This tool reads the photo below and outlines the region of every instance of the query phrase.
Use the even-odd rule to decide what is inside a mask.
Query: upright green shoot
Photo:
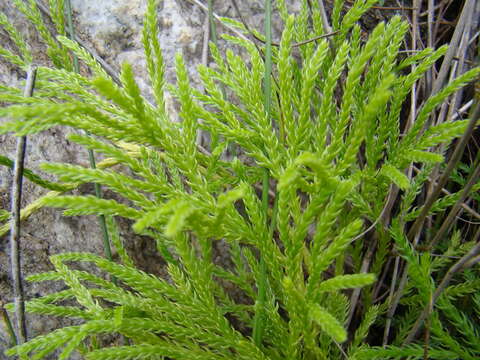
[[[264,85],[264,102],[266,123],[272,122],[271,115],[271,84],[272,62],[272,30],[271,25],[272,7],[271,0],[266,0],[265,3],[265,62]],[[256,345],[261,348],[263,334],[267,320],[265,312],[265,306],[267,283],[267,271],[264,257],[269,255],[260,251],[260,268],[261,274],[260,281],[258,285],[258,293],[253,331],[253,338]],[[268,229],[269,209],[269,200],[270,178],[268,169],[264,169],[262,185],[262,208]],[[266,237],[267,241],[272,240]]]

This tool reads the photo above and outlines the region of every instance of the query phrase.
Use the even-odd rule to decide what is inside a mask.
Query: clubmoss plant
[[[243,24],[230,19],[223,20],[245,37],[223,36],[226,40],[245,49],[243,57],[228,49],[223,55],[215,44],[209,44],[216,67],[197,67],[205,92],[192,88],[182,54],[176,55],[176,85],[164,81],[165,65],[158,39],[157,0],[148,0],[142,40],[155,104],[147,101],[137,85],[131,65],[123,63],[118,84],[86,50],[66,36],[63,1],[50,0],[50,11],[59,35],[54,38],[45,26],[35,2],[12,1],[35,25],[46,44],[53,67],[39,66],[35,95],[26,100],[17,89],[1,85],[0,100],[10,104],[0,109],[0,134],[31,135],[55,126],[66,126],[92,134],[71,133],[68,139],[106,157],[95,169],[69,164],[43,164],[42,169],[58,176],[59,184],[46,182],[29,172],[25,175],[42,187],[55,190],[32,205],[62,208],[66,216],[104,215],[118,262],[90,253],[65,253],[51,256],[54,271],[30,276],[28,281],[63,281],[68,289],[26,302],[26,312],[80,319],[79,325],[64,327],[7,350],[6,355],[41,359],[58,350],[58,359],[68,359],[75,350],[87,359],[341,359],[423,357],[422,339],[416,336],[414,344],[404,344],[422,309],[430,304],[437,285],[453,261],[417,251],[406,235],[406,225],[418,217],[415,200],[436,163],[444,162],[444,154],[435,152],[437,144],[447,144],[464,133],[470,120],[458,120],[430,126],[428,118],[449,96],[479,76],[480,68],[470,69],[424,101],[411,127],[406,128],[400,113],[413,84],[447,51],[446,47],[425,50],[410,57],[400,57],[399,50],[409,25],[398,16],[377,25],[365,42],[360,39],[359,17],[377,1],[357,1],[342,18],[343,1],[335,0],[331,26],[334,32],[326,35],[319,6],[309,8],[306,0],[299,15],[289,14],[284,0],[275,1],[285,25],[279,45],[272,46],[268,22],[266,34],[254,33],[262,42],[247,40],[251,33]],[[463,275],[466,282],[449,286],[431,311],[430,357],[436,359],[473,358],[480,353],[475,338],[479,328],[452,304],[461,296],[480,288],[474,269]],[[392,297],[380,303],[373,298],[376,279],[386,271],[386,258],[393,245],[408,265],[408,280],[401,305],[412,310],[395,320],[395,329],[385,348],[369,346],[368,334],[375,322],[381,324]],[[150,237],[167,263],[168,280],[139,270],[125,248],[114,218],[129,218],[134,232]],[[0,55],[25,71],[33,60],[27,44],[4,15],[0,21],[16,46],[15,52],[0,47]],[[79,185],[90,181],[116,192],[121,200],[64,194]],[[456,236],[439,245],[451,256],[462,256],[474,250],[476,240],[461,243]],[[213,244],[219,240],[228,243],[233,267],[213,263]],[[172,122],[165,106],[165,91],[176,96],[181,122]],[[452,336],[444,318],[463,331],[467,350]],[[99,339],[113,333],[127,339],[122,346],[106,345]],[[388,222],[383,218],[391,200],[400,192],[399,205]],[[364,288],[361,306],[351,307],[351,289]],[[76,73],[72,64],[72,55],[91,71],[91,77]],[[362,257],[374,248],[375,254],[370,271],[362,270]],[[196,144],[199,130],[216,140],[204,148]],[[243,293],[243,302],[224,289],[228,281]],[[415,177],[405,175],[412,162],[422,169]],[[75,262],[89,263],[92,272],[75,270]],[[232,158],[222,156],[230,145],[235,145],[237,155]],[[430,215],[447,205],[440,198],[431,209]],[[11,161],[1,156],[0,163],[11,166]],[[0,219],[5,222],[10,214],[1,212]],[[112,165],[124,166],[123,172],[112,169]],[[472,300],[480,310],[478,295]]]

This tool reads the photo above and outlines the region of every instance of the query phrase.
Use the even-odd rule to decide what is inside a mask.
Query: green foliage
[[[61,125],[90,132],[93,136],[72,134],[69,139],[107,157],[103,166],[93,170],[70,164],[43,164],[42,169],[57,176],[64,184],[49,183],[27,170],[26,177],[45,188],[66,191],[81,183],[94,182],[115,191],[116,199],[55,194],[42,199],[42,206],[62,208],[65,215],[104,214],[113,246],[121,259],[118,263],[87,253],[68,253],[51,256],[55,271],[31,276],[29,281],[62,281],[68,289],[27,302],[26,311],[82,320],[78,325],[63,328],[8,349],[6,355],[40,359],[60,349],[58,359],[66,359],[76,350],[87,359],[305,359],[422,358],[425,350],[418,344],[400,347],[420,309],[427,305],[448,262],[421,253],[406,239],[405,223],[418,217],[415,200],[436,163],[442,162],[445,155],[428,150],[439,144],[447,144],[466,130],[466,120],[425,127],[432,112],[457,90],[479,76],[480,67],[466,72],[424,102],[412,127],[400,136],[403,126],[399,112],[413,85],[447,49],[428,49],[402,60],[398,50],[409,25],[398,17],[377,26],[364,44],[356,22],[376,0],[356,1],[342,19],[342,1],[334,1],[332,25],[338,32],[330,38],[300,45],[300,59],[294,58],[294,44],[324,33],[317,4],[310,14],[307,0],[298,15],[289,15],[284,1],[276,1],[285,26],[278,49],[264,52],[249,40],[225,36],[226,40],[245,49],[245,58],[227,50],[224,58],[214,44],[210,47],[216,68],[198,67],[205,94],[192,87],[182,55],[175,57],[176,85],[165,83],[165,65],[158,39],[157,0],[148,0],[142,41],[155,105],[143,97],[130,64],[123,64],[118,85],[83,47],[64,36],[63,0],[49,1],[58,37],[53,37],[45,26],[34,1],[11,0],[39,30],[55,68],[40,67],[34,96],[27,101],[14,89],[0,87],[0,96],[10,104],[0,110],[0,115],[9,118],[0,125],[0,134],[30,135]],[[453,305],[464,295],[474,293],[480,284],[473,279],[449,286],[432,314],[432,346],[428,353],[434,359],[472,358],[478,355],[478,326]],[[386,253],[392,245],[408,263],[409,278],[401,304],[414,310],[398,321],[397,342],[384,348],[368,346],[368,333],[378,322],[389,303],[371,305],[376,280],[382,274]],[[139,270],[124,246],[114,216],[133,220],[132,231],[152,238],[167,264],[168,280]],[[23,69],[33,60],[24,40],[3,15],[0,25],[9,33],[20,55],[0,47],[0,56]],[[374,224],[379,246],[373,273],[359,271],[367,224]],[[378,221],[394,185],[403,192],[399,211],[390,225]],[[350,289],[365,288],[365,308],[359,309],[361,321],[349,323]],[[228,244],[231,266],[213,263],[213,243],[220,241]],[[176,96],[181,123],[172,122],[165,106],[165,91]],[[97,338],[114,334],[128,339],[123,346],[98,346]],[[90,78],[72,72],[70,57],[75,55],[94,74]],[[430,213],[442,211],[454,203],[456,194],[437,200]],[[204,130],[214,140],[206,149],[197,145],[197,133]],[[448,256],[465,254],[469,246],[452,241]],[[461,331],[466,350],[452,336],[444,320]],[[424,168],[416,177],[409,176],[406,170],[413,162]],[[232,283],[243,295],[243,302],[229,292],[224,282]],[[74,270],[77,262],[90,263],[89,271]],[[227,157],[225,151],[232,144],[237,150],[237,157]],[[12,166],[10,159],[0,156],[2,165]],[[1,222],[8,221],[8,211],[0,213]],[[476,315],[480,312],[477,296]]]

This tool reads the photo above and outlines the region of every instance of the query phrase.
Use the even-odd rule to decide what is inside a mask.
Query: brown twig
[[[432,95],[437,93],[443,85],[445,80],[452,61],[453,57],[457,50],[464,29],[466,24],[469,17],[473,11],[473,6],[476,0],[466,0],[462,11],[451,40],[450,39],[449,48],[445,56],[441,66],[440,70],[436,79],[433,85],[432,91]]]
[[[443,5],[440,4],[435,5],[431,10],[430,8],[425,11],[424,11],[420,13],[420,17],[423,17],[429,14],[429,12],[432,12],[438,9]],[[433,0],[427,0],[430,1],[428,2],[432,1],[433,4]]]
[[[203,27],[204,31],[203,36],[202,53],[201,58],[201,64],[205,66],[208,66],[208,61],[209,49],[208,45],[210,40],[210,30],[209,17],[207,16],[206,15]]]
[[[477,182],[477,181],[480,176],[480,153],[479,153],[473,167],[475,170],[470,176],[467,182],[462,191],[461,197],[457,201],[450,211],[446,218],[432,240],[431,241],[428,246],[429,249],[432,249],[435,245],[444,235],[449,229],[452,223],[455,219],[457,214],[470,192],[473,187]]]
[[[320,39],[327,38],[332,36],[335,35],[341,31],[335,31],[330,33],[317,36],[310,39],[305,40],[297,43],[294,43],[290,46],[294,47],[297,47],[316,41]],[[279,44],[273,44],[271,45],[279,46]]]
[[[464,134],[457,145],[444,173],[437,183],[433,192],[429,194],[420,214],[410,229],[407,235],[407,239],[414,239],[413,244],[416,247],[420,233],[420,229],[434,202],[435,201],[450,177],[451,173],[460,159],[467,143],[480,116],[480,106],[478,103],[475,111]],[[387,315],[387,320],[384,333],[384,338],[388,337],[391,321],[398,305],[408,278],[408,264],[406,264],[404,271],[402,275],[398,289],[394,296]]]
[[[336,35],[340,31],[333,32],[321,35],[296,43],[291,44],[291,47],[298,47],[318,40]],[[255,38],[258,41],[265,43],[265,41],[257,36],[249,27],[247,23],[243,18],[238,10],[238,6],[237,6],[235,1],[232,1],[232,3],[237,10],[241,21],[251,36]],[[216,14],[214,14],[214,18],[220,22],[224,26],[237,35],[242,37],[240,38],[246,39],[246,37],[242,34],[236,30],[222,23],[220,17]],[[207,7],[203,4],[197,0],[187,0],[194,3],[206,11]],[[278,43],[272,42],[272,46],[280,47],[280,44]]]
[[[376,6],[372,6],[371,9],[384,10],[403,10],[401,11],[408,10],[416,10],[419,8],[414,6],[412,7],[399,7],[401,6],[394,7]]]
[[[390,257],[389,257],[386,262],[380,275],[375,285],[375,287],[372,293],[372,303],[376,303],[378,302],[384,297],[388,295],[388,291],[387,293],[380,296],[379,295],[379,294],[381,290],[385,286],[384,282],[387,276],[390,272],[390,267],[392,262],[392,258]]]
[[[431,304],[432,308],[436,301],[448,285],[455,274],[465,268],[472,266],[480,261],[480,241],[473,248],[451,267],[445,275],[432,297]],[[408,345],[413,340],[423,323],[427,316],[429,312],[430,304],[427,304],[412,328],[410,332],[402,345]],[[473,242],[477,242],[480,237],[480,227],[479,227],[474,237]]]
[[[463,32],[457,51],[452,60],[455,60],[454,66],[452,66],[452,76],[458,76],[464,73],[464,66],[467,61],[466,58],[469,40],[471,31],[472,31],[473,19],[472,19],[474,11],[466,18]],[[462,97],[463,92],[463,88],[460,88],[456,93],[451,96],[452,100],[450,102],[449,111],[448,109],[447,119],[451,118],[457,109],[457,105],[459,101]]]
[[[317,36],[314,37],[300,42],[294,43],[291,44],[291,47],[299,47],[315,41],[335,35],[341,31],[335,31],[330,33]],[[260,38],[252,32],[251,35],[257,40],[263,43],[265,42],[264,40]],[[279,46],[281,45],[278,43],[272,42],[272,46],[280,47]]]
[[[430,331],[431,321],[430,316],[433,310],[433,305],[432,294],[430,294],[427,312],[425,328],[426,328],[424,336],[424,351],[423,358],[424,360],[428,360],[429,358],[429,353],[430,335]]]
[[[411,51],[417,51],[417,45],[419,30],[418,17],[419,1],[421,0],[414,0],[413,4],[415,9],[412,13],[412,34]],[[415,119],[416,112],[417,98],[417,85],[415,81],[412,86],[411,93],[411,97],[410,116],[407,123],[406,127],[407,129],[412,126]],[[412,73],[416,66],[412,65]]]
[[[402,275],[400,279],[399,285],[396,293],[390,296],[391,302],[387,314],[386,318],[386,322],[384,332],[384,341],[388,341],[389,334],[393,317],[395,313],[397,307],[399,303],[408,279],[408,263],[406,263],[404,267]],[[396,278],[392,278],[392,287],[393,289],[396,282]],[[414,245],[416,245],[418,241],[418,234],[414,240]]]
[[[480,214],[473,209],[464,202],[460,204],[463,209],[471,215],[480,220]],[[453,194],[444,188],[441,189],[442,193],[449,195]],[[413,168],[417,173],[421,172],[419,171],[421,170],[414,166]],[[427,179],[435,184],[434,185],[438,184],[433,180],[429,178]]]
[[[441,22],[441,21],[444,17],[445,13],[448,8],[450,4],[451,0],[447,0],[447,1],[442,0],[438,6],[438,11],[436,16],[436,20],[434,24],[433,35],[434,33],[435,44],[437,44],[438,40],[442,38],[444,34],[437,36],[439,34],[439,30]],[[444,28],[444,30],[449,30],[446,28]]]
[[[460,116],[468,111],[472,106],[474,102],[473,99],[467,102],[459,109],[453,115],[451,119],[451,121],[453,121],[460,117]]]
[[[427,198],[420,214],[408,232],[407,238],[412,239],[419,231],[433,204],[449,179],[452,172],[460,159],[467,144],[480,117],[480,104],[477,105],[473,115],[468,124],[467,128],[462,137],[457,144],[450,160],[442,176],[438,181],[436,186],[432,193]]]
[[[348,328],[353,318],[358,301],[360,297],[361,288],[355,288],[352,293],[350,300],[350,309],[348,317],[345,326]],[[372,259],[377,242],[377,241],[373,239],[370,243],[369,247],[363,260],[361,268],[359,273],[367,273]]]
[[[400,258],[398,255],[395,259],[394,270],[392,277],[392,280],[390,286],[389,294],[389,298],[388,303],[392,304],[394,297],[395,287],[396,281],[397,283],[398,272],[400,264]],[[388,341],[389,332],[385,330],[383,340],[383,346],[387,345]],[[392,319],[387,317],[386,324],[386,328],[390,327],[391,320]]]
[[[369,232],[375,228],[380,221],[384,221],[383,222],[382,226],[387,226],[389,222],[389,214],[394,204],[395,199],[398,192],[398,188],[391,186],[389,189],[386,201],[384,206],[381,211],[379,215],[371,225],[363,232],[355,237],[352,242],[357,240],[364,236]],[[350,310],[349,315],[347,319],[346,326],[348,327],[353,318],[355,311],[361,292],[361,288],[357,288],[353,290],[350,300]],[[369,268],[377,242],[372,240],[370,244],[365,257],[363,261],[361,266],[360,273],[366,273]]]
[[[433,48],[433,29],[434,7],[434,0],[428,0],[428,5],[427,28],[427,47],[432,48]],[[426,82],[425,86],[427,94],[431,93],[432,86],[433,80],[433,71],[431,68],[427,70],[426,75]]]
[[[21,269],[20,238],[20,221],[21,201],[24,163],[26,150],[26,136],[21,136],[17,141],[16,158],[14,168],[14,176],[12,190],[12,202],[11,209],[12,213],[11,222],[10,243],[11,269],[14,291],[14,298],[16,319],[17,335],[17,339],[18,343],[22,343],[26,342],[27,336],[24,299],[23,282]],[[24,93],[24,97],[31,97],[33,93],[36,73],[36,68],[31,66],[27,74],[27,78]]]
[[[221,17],[215,13],[212,13],[213,17],[223,26],[232,32],[241,39],[248,40],[246,36],[239,31],[232,27],[225,24],[221,21]],[[207,13],[208,13],[208,7],[198,0],[186,0],[198,6]]]

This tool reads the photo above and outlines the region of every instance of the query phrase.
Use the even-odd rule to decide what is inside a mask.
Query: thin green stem
[[[216,26],[213,10],[213,4],[214,0],[208,0],[208,13],[209,27],[210,31],[209,31],[212,42],[217,46],[218,46],[218,39],[217,35]],[[212,134],[211,141],[210,145],[212,150],[218,145],[218,135],[214,134]],[[220,88],[225,99],[225,90],[223,84],[222,84]],[[208,61],[207,59],[207,63],[208,65]],[[207,58],[208,60],[208,55]]]
[[[260,252],[260,277],[257,285],[258,291],[256,309],[254,320],[253,333],[253,339],[256,346],[261,347],[263,335],[265,327],[265,305],[267,281],[267,272],[265,260],[266,254],[262,250],[266,247],[262,246],[263,248]],[[265,220],[268,224],[268,207],[269,173],[267,169],[264,169],[262,192],[262,210],[265,215]],[[260,241],[268,240],[267,236],[263,236]]]
[[[102,235],[105,255],[109,260],[112,260],[112,255],[110,242],[110,238],[107,227],[105,217],[103,214],[98,216],[100,227],[102,231]],[[91,168],[94,169],[96,168],[96,163],[93,151],[90,148],[88,151],[89,163]],[[96,197],[102,198],[101,188],[99,184],[95,182],[94,186],[95,192]]]
[[[12,323],[8,314],[6,310],[2,306],[0,309],[2,319],[5,325],[5,327],[10,338],[10,343],[12,346],[17,345],[17,339]]]
[[[70,39],[75,40],[75,31],[73,23],[72,11],[71,2],[70,0],[66,0],[65,4],[66,6],[67,25],[69,30]],[[78,58],[74,53],[73,56],[73,63],[75,72],[79,73],[79,63]]]
[[[218,36],[216,26],[215,18],[213,10],[213,6],[214,0],[208,0],[208,15],[210,31],[210,36],[213,43],[218,47]],[[217,135],[212,134],[211,149],[214,149],[217,145],[219,140]],[[236,147],[234,143],[229,143],[229,149],[232,156],[237,156],[237,151]],[[224,98],[226,98],[226,92],[224,84],[220,84],[220,89]]]
[[[104,215],[99,215],[98,217],[100,226],[102,233],[103,243],[105,256],[110,260],[112,260],[112,255],[110,242],[110,238],[106,224],[106,221]],[[70,39],[75,40],[75,29],[73,23],[71,2],[70,0],[66,0],[66,10],[67,22],[69,31]],[[90,149],[88,149],[89,164],[92,169],[96,169],[96,162],[94,152]],[[94,183],[95,194],[98,198],[102,197],[100,184]],[[79,73],[79,65],[78,58],[74,53],[73,57],[74,67],[75,72]]]
[[[258,285],[258,294],[256,311],[254,320],[253,339],[257,347],[261,347],[266,322],[265,311],[265,305],[267,281],[267,271],[264,257],[267,255],[261,252],[260,257],[260,277]],[[271,0],[265,0],[265,31],[266,35],[265,50],[265,64],[264,87],[264,100],[265,112],[268,120],[270,120],[271,110],[271,84],[272,62],[272,47],[271,24],[271,19],[272,7]],[[268,224],[268,219],[269,197],[268,198],[270,178],[268,169],[264,169],[262,193],[262,209],[265,216],[265,220]],[[271,236],[273,234],[274,219],[272,220],[272,225],[270,229]],[[266,237],[264,238],[268,241],[271,239]]]
[[[265,50],[265,66],[264,87],[264,91],[265,111],[267,115],[268,119],[270,119],[271,107],[271,84],[272,62],[272,42],[271,21],[271,17],[272,9],[271,0],[265,0],[265,31],[266,35]]]
[[[216,25],[213,13],[213,0],[208,0],[208,12],[210,31],[212,40],[215,45],[219,44],[218,43],[217,33],[216,29]]]

